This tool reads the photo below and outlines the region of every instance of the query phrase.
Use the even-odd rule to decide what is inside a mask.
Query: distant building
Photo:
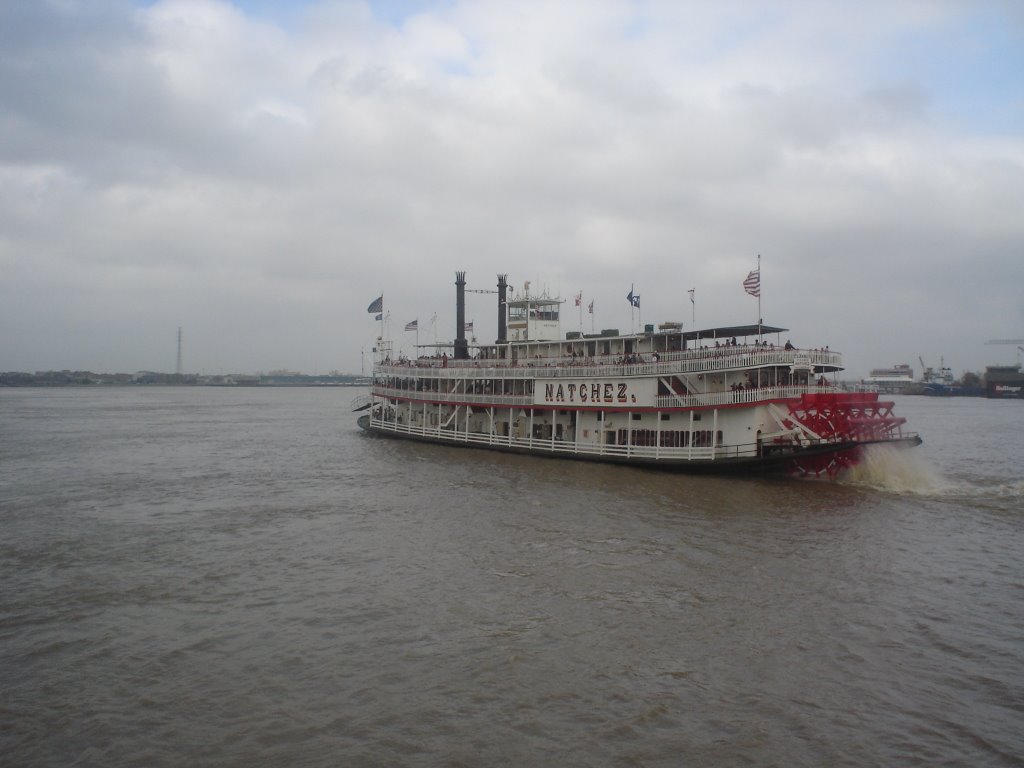
[[[990,398],[1024,398],[1024,375],[1019,364],[1011,366],[987,366],[985,374],[985,395]]]
[[[883,393],[901,394],[906,388],[914,383],[914,371],[908,364],[899,364],[889,368],[877,368],[872,370],[868,378],[863,382]]]

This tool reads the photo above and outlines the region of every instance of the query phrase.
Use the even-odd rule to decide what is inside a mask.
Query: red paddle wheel
[[[860,446],[854,444],[893,440],[901,438],[901,428],[907,419],[892,415],[893,402],[878,401],[878,393],[829,393],[825,394],[806,394],[789,403],[789,416],[824,444],[837,444],[837,450],[826,451],[795,459],[793,471],[800,474],[833,477],[842,470],[858,463]],[[796,426],[790,422],[787,427]]]

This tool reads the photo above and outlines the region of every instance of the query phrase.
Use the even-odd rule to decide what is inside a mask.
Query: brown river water
[[[925,441],[910,452],[878,452],[843,482],[693,476],[381,439],[359,433],[347,403],[360,389],[0,389],[0,766],[1018,766],[1024,764],[1024,402],[897,397],[896,410]]]

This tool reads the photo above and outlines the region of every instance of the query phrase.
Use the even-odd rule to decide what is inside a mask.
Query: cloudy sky
[[[596,0],[392,0],[384,2],[252,0],[6,0],[0,4],[0,370],[174,371],[177,327],[182,326],[186,372],[358,371],[380,328],[365,309],[382,292],[396,346],[414,343],[404,324],[419,318],[422,341],[454,336],[454,271],[465,269],[470,289],[493,289],[500,271],[515,285],[595,302],[594,327],[623,329],[673,319],[700,326],[757,322],[757,303],[741,284],[761,254],[764,321],[789,328],[794,343],[843,351],[851,378],[891,363],[946,362],[957,373],[1015,359],[1015,347],[985,345],[990,338],[1024,338],[1024,5],[1016,2],[716,2]],[[495,297],[470,293],[467,312],[482,340],[496,336]],[[581,321],[570,299],[562,329],[577,330]],[[625,299],[631,285],[642,298],[638,316]]]

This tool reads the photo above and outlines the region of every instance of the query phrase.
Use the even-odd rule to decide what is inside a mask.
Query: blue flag
[[[381,295],[371,303],[367,309],[367,313],[381,313],[383,309],[383,296]]]

